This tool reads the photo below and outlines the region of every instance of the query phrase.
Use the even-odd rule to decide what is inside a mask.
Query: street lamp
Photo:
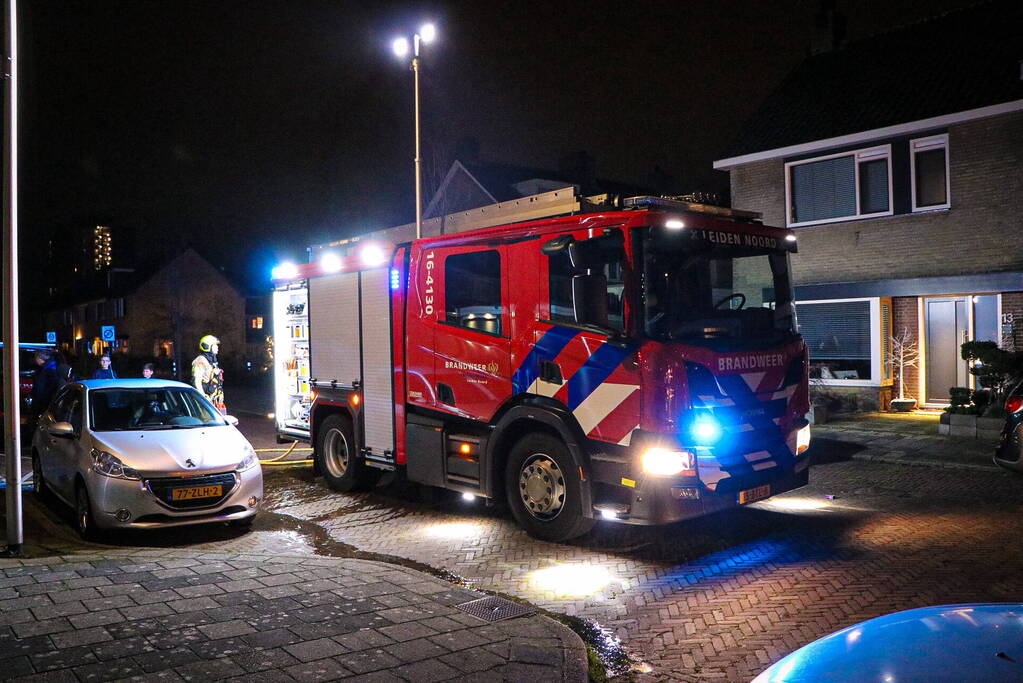
[[[412,41],[412,56],[411,67],[414,73],[415,129],[415,176],[416,206],[416,239],[420,238],[422,234],[422,182],[421,178],[420,125],[419,85],[420,67],[420,43],[431,43],[436,38],[436,30],[434,25],[429,23],[422,26],[418,32],[414,34]],[[410,50],[409,40],[403,37],[395,40],[392,45],[394,53],[399,57],[406,57]]]

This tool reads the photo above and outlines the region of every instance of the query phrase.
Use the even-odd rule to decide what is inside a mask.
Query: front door
[[[926,403],[949,404],[949,388],[954,387],[963,387],[969,384],[968,364],[961,357],[960,345],[969,339],[968,297],[925,298],[925,318],[926,338],[925,343]]]

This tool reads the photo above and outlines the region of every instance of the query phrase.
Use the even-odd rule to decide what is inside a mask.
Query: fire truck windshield
[[[782,342],[796,331],[787,251],[768,248],[716,243],[694,239],[670,249],[663,249],[647,240],[643,256],[644,278],[644,329],[648,337],[660,340],[674,340],[711,345],[770,345]]]

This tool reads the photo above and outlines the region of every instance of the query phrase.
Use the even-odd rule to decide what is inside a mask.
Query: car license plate
[[[175,501],[214,497],[222,496],[222,485],[211,485],[209,486],[203,486],[173,489],[171,493],[171,500]]]
[[[749,489],[740,491],[738,495],[738,500],[739,504],[748,504],[768,498],[771,494],[771,486],[768,484]]]

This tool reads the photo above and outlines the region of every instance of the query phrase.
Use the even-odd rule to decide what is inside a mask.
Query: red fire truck
[[[537,538],[558,541],[584,534],[599,518],[634,524],[662,524],[757,501],[808,483],[808,355],[796,327],[789,263],[797,244],[793,231],[762,225],[755,214],[648,197],[584,203],[571,215],[465,230],[411,239],[401,229],[311,249],[310,263],[284,266],[275,272],[275,336],[279,437],[311,440],[318,469],[332,488],[346,492],[372,486],[384,470],[397,470],[413,482],[460,491],[464,497],[506,501],[518,522]],[[500,205],[485,215],[492,224]]]

